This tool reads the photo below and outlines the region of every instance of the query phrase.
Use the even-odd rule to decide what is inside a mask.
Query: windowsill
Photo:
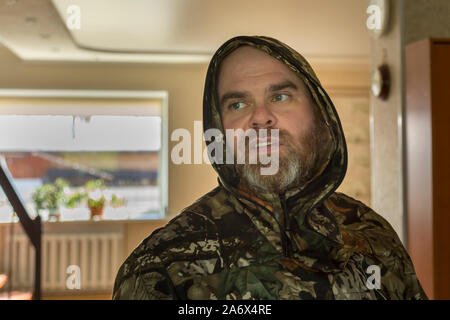
[[[42,224],[48,225],[73,224],[104,224],[102,225],[109,224],[134,224],[157,223],[168,222],[174,216],[168,216],[163,218],[141,219],[114,219],[92,220],[73,220],[51,221],[42,221]],[[19,224],[19,221],[15,221],[13,222],[0,222],[0,225]]]
[[[97,234],[107,232],[117,232],[125,234],[130,227],[133,231],[136,227],[139,230],[154,230],[158,228],[163,227],[171,220],[166,218],[165,219],[143,220],[102,220],[96,221],[88,220],[70,221],[48,222],[43,222],[41,225],[42,235],[58,233],[79,234],[77,235],[90,234]],[[22,234],[24,231],[22,225],[19,223],[0,223],[0,231],[11,228],[15,231],[13,232]]]
[[[77,220],[55,221],[45,221],[42,223],[48,225],[69,224],[137,224],[154,223],[158,223],[158,224],[165,221],[170,221],[166,218],[161,218],[159,219],[154,219],[124,220],[118,220],[120,219],[114,220]]]

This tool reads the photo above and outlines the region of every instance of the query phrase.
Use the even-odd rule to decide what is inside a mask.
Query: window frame
[[[0,98],[10,99],[24,98],[29,99],[38,98],[59,99],[57,98],[68,99],[110,99],[153,100],[160,100],[161,110],[161,148],[158,157],[160,166],[158,168],[158,187],[160,190],[160,200],[161,205],[159,214],[156,218],[148,219],[125,219],[119,221],[139,221],[158,220],[167,218],[168,214],[168,203],[169,199],[168,194],[168,119],[168,91],[136,90],[101,90],[57,89],[0,89]],[[111,108],[108,115],[119,115],[142,116],[146,114],[140,110],[137,112],[135,107],[130,110],[121,110],[117,108]],[[38,113],[24,112],[23,110],[18,114],[23,115],[50,114],[48,113]],[[5,113],[0,106],[0,115],[13,114],[11,113]],[[73,115],[73,112],[65,112],[60,114]]]

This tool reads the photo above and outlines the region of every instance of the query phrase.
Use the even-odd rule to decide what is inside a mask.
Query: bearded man
[[[410,258],[395,232],[388,222],[364,204],[342,193],[335,192],[345,176],[347,165],[347,152],[343,131],[335,108],[307,61],[293,49],[273,38],[240,36],[229,40],[220,47],[212,58],[206,76],[203,111],[204,131],[215,127],[223,133],[227,130],[269,130],[267,140],[263,141],[259,135],[254,139],[258,150],[277,157],[280,166],[274,174],[262,176],[260,169],[268,165],[260,163],[229,164],[211,161],[219,176],[219,186],[186,208],[163,228],[156,230],[135,249],[119,270],[114,287],[113,299],[428,299],[417,278]],[[229,152],[238,144],[223,138],[224,153]],[[250,142],[245,149],[246,154],[252,150]],[[270,145],[270,149],[261,147]]]

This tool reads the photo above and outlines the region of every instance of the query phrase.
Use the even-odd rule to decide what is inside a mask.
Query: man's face
[[[238,165],[237,169],[251,187],[279,192],[293,184],[307,179],[313,168],[319,152],[318,139],[321,135],[318,131],[321,127],[313,110],[314,105],[311,97],[302,80],[284,64],[262,51],[248,46],[244,46],[237,49],[224,59],[221,65],[218,80],[218,89],[219,104],[224,129],[256,129],[279,129],[279,157],[280,161],[279,172],[272,177],[258,175],[257,165]]]

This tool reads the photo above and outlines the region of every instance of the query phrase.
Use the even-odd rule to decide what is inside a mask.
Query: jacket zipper
[[[284,220],[283,223],[284,225],[280,224],[280,223],[276,217],[274,217],[273,213],[263,206],[249,199],[246,200],[248,200],[255,204],[274,218],[274,219],[277,223],[280,229],[280,231],[282,246],[283,256],[291,259],[292,255],[289,249],[289,243],[287,235],[285,230],[286,230],[285,226],[290,226],[290,224],[286,208],[286,201],[284,198],[281,200],[282,208],[282,215],[281,215]],[[235,198],[239,199],[243,195],[239,196],[232,191],[227,188],[225,188],[222,183],[222,186],[230,192]],[[219,183],[220,185],[220,181],[219,179]]]
[[[284,257],[292,258],[292,252],[290,244],[290,242],[287,236],[286,231],[290,232],[290,221],[287,210],[286,209],[286,201],[283,196],[281,200],[282,217],[283,221],[282,225],[283,225],[281,229],[285,229],[281,231],[281,236],[283,252]]]

